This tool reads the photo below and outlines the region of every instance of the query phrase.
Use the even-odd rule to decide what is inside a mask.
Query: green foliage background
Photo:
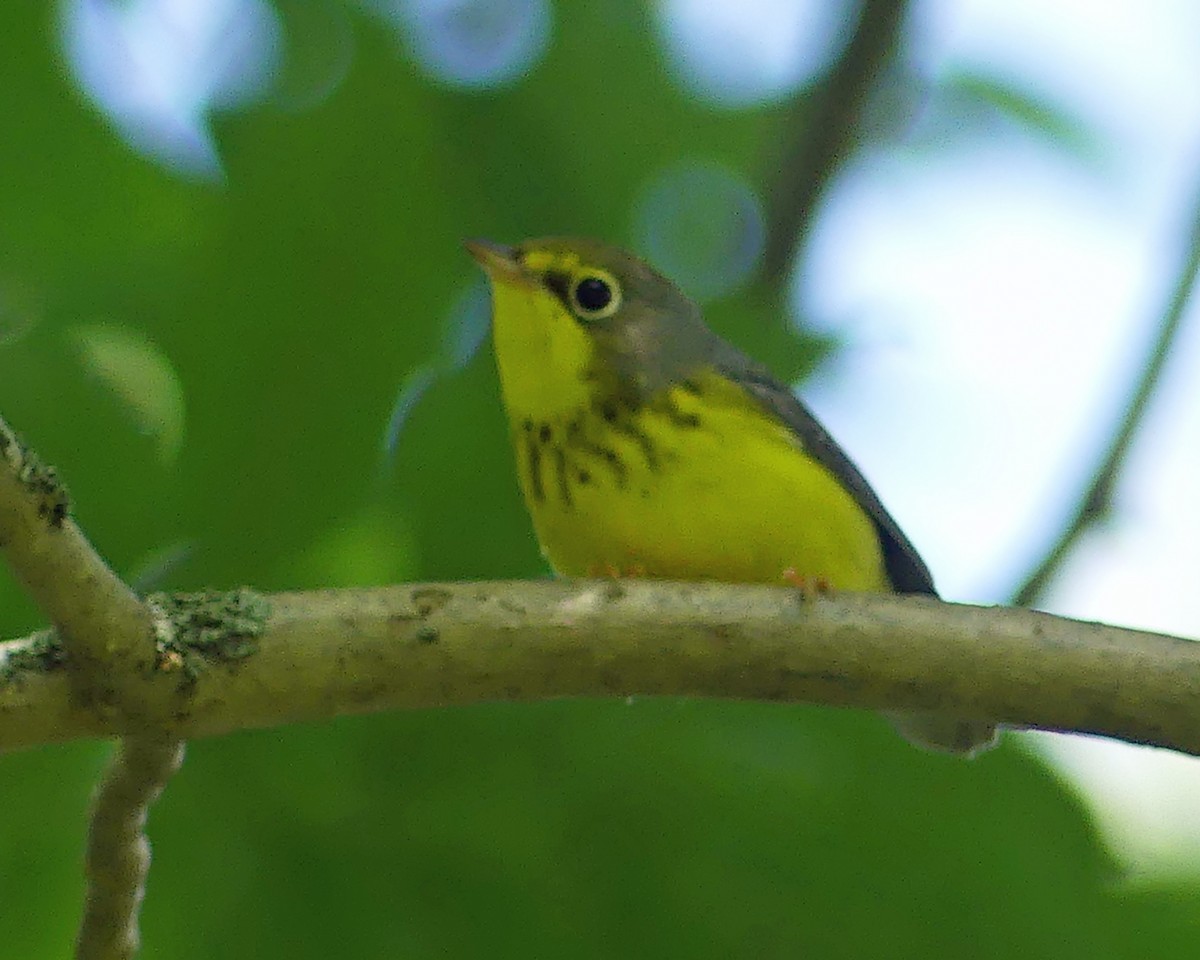
[[[386,459],[380,445],[400,384],[444,353],[451,305],[476,278],[460,239],[577,232],[629,243],[632,204],[648,172],[684,159],[717,159],[759,180],[764,158],[803,105],[721,112],[696,103],[665,77],[660,49],[638,4],[573,4],[532,77],[502,90],[463,94],[425,81],[379,22],[352,11],[350,72],[327,100],[296,110],[283,98],[216,120],[225,183],[189,180],[133,153],[77,91],[60,61],[53,11],[36,4],[1,4],[0,285],[7,298],[0,330],[0,410],[70,482],[80,522],[119,571],[158,570],[159,586],[293,588],[384,583],[406,578],[538,577],[546,575],[517,496],[489,354],[435,377]],[[1200,929],[1200,893],[1190,881],[1133,884],[1119,874],[1076,799],[1036,760],[1010,745],[971,765],[912,751],[873,715],[783,706],[642,701],[500,705],[370,717],[198,741],[151,817],[155,858],[143,921],[146,957],[716,956],[1090,958],[1193,956]],[[108,746],[79,744],[0,757],[0,956],[32,960],[65,956],[81,910],[80,864],[86,802]],[[139,343],[169,363],[164,403],[183,402],[185,431],[175,440],[142,430],[93,361],[116,329],[118,357]],[[759,290],[714,307],[715,325],[788,375],[812,365],[815,343],[787,332]],[[321,51],[331,7],[280,3],[290,50]],[[0,637],[38,626],[38,615],[8,578],[0,579]]]

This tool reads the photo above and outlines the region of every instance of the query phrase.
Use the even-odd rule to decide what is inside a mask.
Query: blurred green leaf
[[[182,385],[168,358],[139,332],[114,326],[94,324],[73,328],[71,335],[79,350],[84,367],[103,382],[122,401],[140,431],[153,438],[160,460],[169,465],[178,455],[184,439],[185,407]]]
[[[963,66],[939,75],[931,91],[930,101],[924,121],[924,138],[944,145],[948,142],[962,142],[994,135],[1005,126],[1031,135],[1042,144],[1088,164],[1094,163],[1101,154],[1100,141],[1083,116],[1065,104],[1055,102],[1045,91],[1033,88],[1020,78],[993,74]]]

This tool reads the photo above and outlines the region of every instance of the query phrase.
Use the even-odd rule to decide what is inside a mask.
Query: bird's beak
[[[484,239],[468,239],[464,243],[467,250],[481,266],[493,281],[500,283],[512,283],[529,284],[530,278],[521,263],[516,248]]]

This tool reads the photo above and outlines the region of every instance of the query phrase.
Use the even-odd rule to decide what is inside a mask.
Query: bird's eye
[[[583,319],[592,320],[601,319],[611,316],[620,305],[620,290],[614,278],[592,272],[588,272],[576,278],[571,289],[571,298],[576,311]]]
[[[574,294],[576,303],[581,309],[589,313],[602,311],[612,301],[612,291],[608,284],[603,280],[597,277],[587,277],[577,283]]]

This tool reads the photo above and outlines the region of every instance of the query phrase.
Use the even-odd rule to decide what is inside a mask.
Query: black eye
[[[614,301],[614,291],[607,281],[597,276],[587,276],[577,281],[573,290],[573,300],[582,313],[593,315],[603,313]]]

